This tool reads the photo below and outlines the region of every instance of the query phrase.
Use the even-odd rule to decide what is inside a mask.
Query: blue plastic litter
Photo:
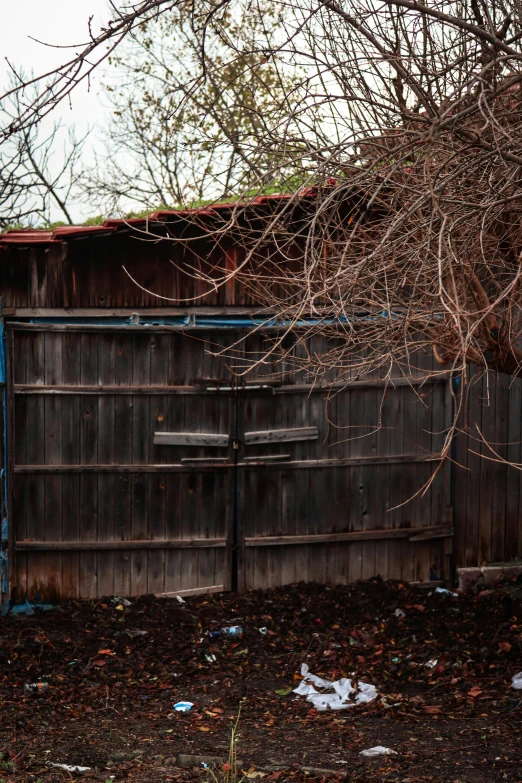
[[[182,701],[180,702],[179,702],[174,705],[174,709],[179,712],[188,712],[192,709],[193,705],[193,703],[187,701],[187,702]]]
[[[39,602],[35,603],[32,603],[27,600],[23,603],[19,604],[14,604],[9,600],[2,605],[1,612],[2,616],[5,616],[9,614],[18,615],[22,615],[24,614],[30,616],[35,614],[35,610],[48,611],[54,609],[54,605]]]

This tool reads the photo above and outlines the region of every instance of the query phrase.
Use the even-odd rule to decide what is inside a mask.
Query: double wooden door
[[[421,580],[443,575],[451,532],[447,471],[429,457],[438,450],[448,418],[448,391],[445,383],[399,380],[385,392],[377,378],[320,389],[304,373],[268,357],[264,336],[222,329],[185,331],[159,327],[44,324],[11,324],[9,328],[9,504],[11,583],[17,597],[99,596],[265,587],[298,581],[343,582],[374,576]],[[434,476],[427,493],[409,499]]]

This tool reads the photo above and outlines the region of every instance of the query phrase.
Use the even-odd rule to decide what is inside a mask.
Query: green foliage
[[[0,754],[0,769],[10,772],[14,770],[14,764],[12,761],[4,759],[4,755],[1,751]]]
[[[69,225],[69,224],[63,221],[57,220],[59,221],[50,222],[46,222],[44,223],[40,226],[43,230],[52,231],[57,228],[64,226]]]
[[[104,221],[106,218],[105,216],[100,214],[89,218],[82,223],[82,226],[93,226],[102,225]]]

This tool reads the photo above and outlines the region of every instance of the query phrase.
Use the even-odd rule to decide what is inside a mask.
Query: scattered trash
[[[258,629],[259,631],[262,635],[266,635],[268,629],[266,627],[262,627]]]
[[[71,765],[55,763],[50,762],[50,766],[62,769],[62,770],[70,772],[86,772],[91,770],[91,768],[77,765]]]
[[[350,679],[345,678],[332,682],[309,673],[309,668],[307,664],[302,664],[301,669],[302,682],[293,692],[299,695],[306,695],[307,701],[312,703],[318,711],[324,711],[329,707],[333,710],[346,709],[360,704],[372,702],[377,696],[377,691],[374,685],[362,682],[357,682],[357,689],[353,687]],[[313,686],[315,685],[326,690],[333,690],[333,693],[319,693]],[[353,701],[349,700],[352,694],[356,694]]]
[[[185,604],[185,600],[180,595],[176,595],[175,597],[179,604]]]
[[[194,706],[193,703],[186,701],[183,701],[176,703],[173,707],[175,711],[180,712],[189,712],[192,708]]]
[[[392,663],[399,663],[399,659],[400,660],[398,657],[394,657],[393,659],[392,657]]]
[[[111,597],[111,602],[116,605],[116,609],[123,609],[123,607],[129,607],[133,604],[128,599],[114,596],[116,597]]]
[[[235,626],[225,627],[220,630],[221,635],[232,636],[239,636],[243,634],[243,627],[238,625],[239,626]]]
[[[399,608],[398,607],[395,611],[395,616],[400,619],[403,618],[407,617],[406,616],[405,612]]]
[[[211,638],[216,638],[220,636],[239,636],[243,634],[243,626],[230,626],[228,627],[224,627],[220,629],[214,629],[207,631],[207,635]],[[267,632],[267,629],[264,630]]]
[[[41,695],[49,690],[49,686],[48,682],[35,682],[31,683],[24,683],[24,691],[26,694],[37,695]]]
[[[55,609],[55,605],[38,602],[32,603],[27,600],[23,603],[19,604],[14,604],[9,600],[2,605],[1,611],[1,615],[5,616],[9,614],[14,615],[20,615],[24,614],[30,616],[34,615],[36,610],[47,611]]]
[[[148,631],[139,629],[125,629],[123,633],[127,635],[130,638],[144,637],[144,636],[148,635]]]
[[[440,587],[436,587],[434,592],[436,593],[449,595],[453,597],[458,597],[458,593],[454,592],[451,591],[445,588]]]
[[[382,756],[397,755],[397,752],[389,748],[382,746],[377,746],[361,751],[360,754],[361,755],[368,758],[372,758]]]
[[[522,690],[522,672],[519,672],[512,677],[512,688],[519,690]]]
[[[438,662],[438,659],[431,659],[424,664],[425,668],[429,669],[433,669],[437,666]]]
[[[205,656],[205,658],[209,663],[213,663],[217,661],[215,654],[211,653],[206,653]]]

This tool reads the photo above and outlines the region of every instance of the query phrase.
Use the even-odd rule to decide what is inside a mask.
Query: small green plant
[[[10,772],[14,770],[14,764],[13,762],[9,760],[4,758],[4,754],[0,751],[0,768],[1,770]]]
[[[239,707],[237,716],[231,727],[231,733],[229,745],[228,760],[223,766],[222,771],[217,774],[212,770],[209,770],[214,783],[240,783],[244,780],[244,776],[239,777],[239,773],[237,761],[237,749],[238,733],[237,733],[240,717],[241,707]]]

